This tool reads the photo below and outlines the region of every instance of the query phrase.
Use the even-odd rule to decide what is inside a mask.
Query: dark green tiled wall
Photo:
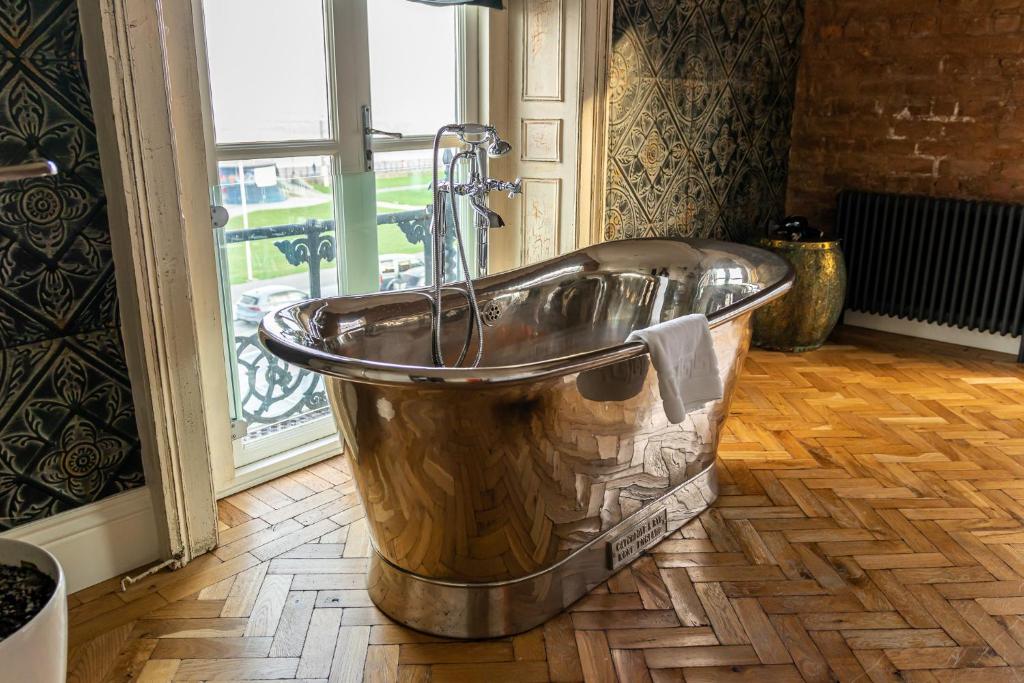
[[[46,158],[54,160],[62,170],[58,177],[0,184],[0,529],[45,517],[143,484],[140,449],[121,339],[108,223],[75,0],[15,0],[0,3],[0,165]]]

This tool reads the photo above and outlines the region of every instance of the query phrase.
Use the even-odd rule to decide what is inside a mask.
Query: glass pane
[[[456,84],[457,64],[455,8],[430,7],[402,0],[373,0],[367,3],[374,128],[411,135],[430,135],[443,125],[457,120],[457,97]]]
[[[223,313],[229,324],[233,417],[246,421],[248,437],[257,437],[327,415],[327,403],[320,377],[284,363],[264,351],[257,340],[257,326],[264,315],[281,306],[312,297],[332,295],[338,292],[337,281],[333,177],[330,157],[317,156],[220,162],[218,194],[231,219],[219,236],[222,289],[228,310]]]
[[[217,143],[328,139],[330,135],[324,20],[322,0],[229,0],[203,0],[207,46]]]
[[[378,229],[378,254],[381,291],[392,291],[430,285],[428,248],[432,198],[431,150],[412,150],[408,151],[381,152],[375,153],[376,206]],[[472,213],[467,201],[459,200],[459,217],[468,261],[472,272],[475,272],[477,237]],[[461,278],[461,267],[458,262],[455,241],[451,233],[446,246],[446,274],[448,281]],[[450,159],[450,151],[446,150],[441,160],[440,179],[445,180],[444,162]]]
[[[381,289],[389,291],[422,286],[426,283],[426,275],[423,240],[429,233],[430,214],[428,208],[432,202],[430,187],[431,179],[430,166],[432,153],[428,150],[375,153],[376,205],[378,224],[378,257]]]

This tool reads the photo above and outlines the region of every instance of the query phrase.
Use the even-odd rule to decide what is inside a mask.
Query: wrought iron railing
[[[241,332],[235,327],[234,344],[237,361],[239,401],[236,405],[237,418],[249,426],[248,437],[259,436],[328,412],[327,400],[321,376],[288,364],[266,352],[260,344],[255,330]],[[225,245],[271,240],[284,259],[293,266],[307,265],[310,298],[322,296],[321,278],[322,264],[337,261],[335,220],[309,220],[298,224],[224,231]],[[424,246],[424,270],[428,277],[432,270],[430,250],[426,248],[432,209],[428,208],[378,215],[377,226],[396,225],[409,243]],[[453,256],[446,264],[446,272],[458,272]],[[447,254],[454,255],[455,249],[446,249]]]

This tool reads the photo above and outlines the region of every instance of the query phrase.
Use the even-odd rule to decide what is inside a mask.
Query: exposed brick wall
[[[844,188],[1019,202],[1024,198],[1024,0],[814,0],[807,3],[803,47],[793,128],[787,212],[806,215],[825,228],[832,227],[836,193]]]

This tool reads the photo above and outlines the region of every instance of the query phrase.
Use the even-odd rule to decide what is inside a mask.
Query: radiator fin
[[[1020,205],[853,191],[843,191],[838,198],[837,233],[841,239],[849,273],[847,308],[862,312],[948,325],[984,332],[1021,335],[1024,329],[1024,208]]]

